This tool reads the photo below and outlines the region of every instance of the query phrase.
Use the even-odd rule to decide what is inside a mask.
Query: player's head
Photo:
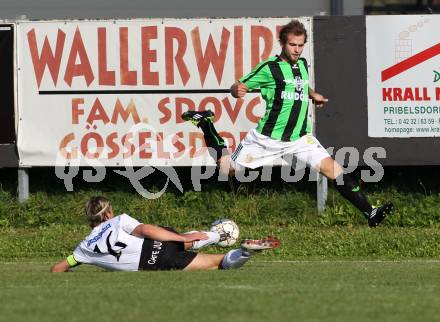
[[[292,21],[285,25],[280,29],[279,36],[279,41],[282,48],[282,58],[290,62],[296,62],[301,55],[305,44],[307,40],[307,32],[304,25],[300,21],[296,20],[292,20]]]
[[[98,196],[97,197],[93,197],[87,202],[86,207],[86,217],[89,224],[92,228],[96,227],[101,223],[113,217],[111,201],[104,197]]]

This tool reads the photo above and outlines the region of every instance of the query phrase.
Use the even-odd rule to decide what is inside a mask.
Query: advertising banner
[[[247,94],[244,99],[235,99],[229,93],[230,86],[239,78],[250,71],[257,63],[280,52],[277,34],[280,27],[292,19],[262,19],[245,18],[241,19],[167,19],[92,21],[25,21],[17,23],[18,141],[18,148],[21,166],[49,166],[69,164],[84,166],[163,166],[174,165],[181,166],[215,164],[206,151],[202,131],[179,116],[187,110],[212,110],[215,114],[215,123],[219,132],[226,140],[230,148],[234,149],[249,129],[253,128],[264,113],[264,102],[258,94]],[[311,18],[300,18],[308,30],[309,40],[302,55],[311,63],[310,75],[313,86],[312,37]]]
[[[368,136],[373,137],[405,138],[418,137],[440,137],[440,16],[429,15],[425,16],[407,15],[409,16],[366,16],[366,33],[368,88]]]

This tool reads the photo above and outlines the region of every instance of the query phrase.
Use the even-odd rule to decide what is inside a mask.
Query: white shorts
[[[242,168],[249,168],[253,169],[264,166],[277,164],[276,160],[290,160],[293,155],[298,161],[318,170],[320,164],[322,160],[330,156],[326,149],[324,149],[317,139],[312,135],[306,135],[295,141],[287,142],[270,138],[257,132],[254,128],[248,132],[246,136],[231,156],[232,162],[232,166],[237,170],[242,170]]]

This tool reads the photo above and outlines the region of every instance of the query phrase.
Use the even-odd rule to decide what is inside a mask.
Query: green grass
[[[382,227],[371,229],[365,226],[345,227],[312,227],[301,225],[275,226],[271,225],[253,226],[241,225],[241,237],[258,237],[268,235],[274,235],[279,237],[282,243],[281,247],[263,256],[267,259],[280,259],[284,260],[301,259],[406,259],[423,258],[440,259],[440,232],[438,228]],[[84,225],[54,225],[46,227],[34,228],[0,229],[0,263],[5,260],[17,260],[31,258],[67,257],[81,240],[89,233],[90,229]],[[182,231],[188,231],[192,228],[200,227],[175,227]],[[215,253],[225,249],[213,249]]]
[[[113,273],[103,272],[92,267],[80,266],[73,273],[53,274],[48,273],[49,262],[37,260],[30,262],[12,262],[0,264],[0,295],[2,311],[0,321],[8,322],[97,321],[103,322],[126,321],[153,321],[157,322],[182,321],[228,322],[253,321],[287,321],[438,321],[438,309],[440,305],[440,287],[438,283],[439,261],[412,260],[408,261],[320,261],[270,262],[255,260],[240,270],[205,272],[159,272]]]
[[[16,172],[8,169],[0,169],[0,228],[39,227],[63,224],[82,224],[84,220],[83,215],[85,202],[93,195],[103,195],[111,199],[116,213],[126,212],[142,221],[173,226],[204,226],[221,217],[231,217],[243,226],[262,225],[287,226],[294,225],[317,226],[354,226],[365,225],[365,220],[358,210],[341,197],[331,186],[326,211],[318,216],[316,208],[316,183],[305,181],[287,184],[275,175],[271,182],[258,181],[245,184],[234,182],[218,182],[214,180],[202,182],[202,191],[193,191],[187,169],[178,169],[184,186],[183,194],[170,185],[166,193],[158,199],[150,200],[141,197],[124,178],[113,174],[109,169],[106,179],[100,183],[87,183],[76,177],[74,184],[74,192],[66,192],[62,181],[54,177],[54,169],[41,169],[37,168],[30,171],[30,199],[24,203],[18,203],[16,199]],[[387,201],[394,201],[395,210],[392,216],[387,219],[384,226],[405,227],[421,227],[440,228],[440,213],[437,208],[440,203],[440,167],[386,168],[384,179],[379,183],[361,184],[372,205],[380,205]],[[142,184],[151,191],[162,189],[163,177],[158,176]]]
[[[440,295],[438,279],[440,266],[440,188],[440,172],[438,167],[386,168],[384,180],[376,184],[366,184],[362,186],[374,206],[391,199],[396,205],[396,211],[377,229],[369,229],[363,216],[331,188],[326,211],[318,216],[316,210],[315,183],[305,182],[290,185],[278,180],[239,185],[235,182],[220,183],[209,181],[203,183],[201,192],[194,191],[185,181],[183,194],[170,188],[159,200],[142,199],[121,177],[109,175],[103,183],[91,184],[74,179],[74,193],[65,192],[62,182],[54,178],[53,169],[30,169],[31,197],[26,203],[18,203],[16,199],[16,171],[0,169],[0,322],[117,321],[167,321],[265,322],[302,321],[437,321]],[[111,199],[116,213],[126,212],[143,222],[173,226],[181,231],[208,227],[213,220],[223,217],[233,218],[241,228],[241,236],[256,237],[269,234],[277,235],[282,242],[281,248],[261,254],[243,269],[231,271],[201,272],[160,272],[110,273],[91,267],[81,266],[72,273],[60,274],[47,273],[51,263],[66,257],[89,231],[84,221],[83,208],[88,198],[94,195],[103,195]],[[164,178],[152,177],[144,185],[151,190],[160,188]],[[181,175],[188,175],[187,169],[179,169]],[[225,249],[214,248],[209,252],[219,252]]]

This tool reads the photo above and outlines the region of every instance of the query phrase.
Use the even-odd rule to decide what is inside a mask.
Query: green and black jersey
[[[240,82],[244,83],[250,90],[260,89],[262,96],[266,103],[266,112],[259,122],[256,131],[262,134],[278,140],[287,141],[294,141],[311,132],[311,123],[308,115],[309,97],[308,99],[309,81],[307,63],[305,59],[301,58],[294,64],[284,61],[278,56],[274,56],[256,66],[249,74],[241,78]]]

